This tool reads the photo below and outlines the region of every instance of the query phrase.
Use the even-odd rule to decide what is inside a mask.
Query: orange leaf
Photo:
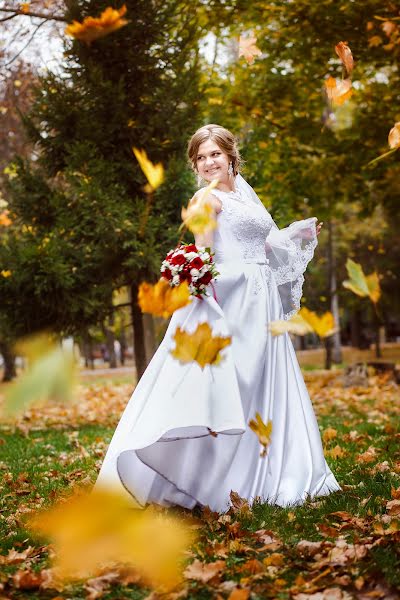
[[[244,56],[244,57],[248,64],[252,64],[254,62],[254,58],[261,55],[262,53],[261,51],[256,45],[257,40],[255,36],[251,35],[247,37],[240,36],[239,43],[239,57]]]
[[[4,226],[8,226],[11,225],[12,221],[11,220],[8,216],[9,212],[10,211],[6,210],[1,213],[0,214],[0,225]]]
[[[119,29],[128,23],[127,19],[122,18],[127,11],[126,5],[124,5],[119,9],[113,9],[112,7],[108,7],[101,13],[100,17],[96,18],[90,16],[85,18],[82,23],[74,20],[73,23],[68,25],[65,30],[66,34],[89,44],[98,38],[103,37]]]
[[[223,358],[220,352],[225,347],[231,344],[231,337],[213,336],[211,328],[207,322],[198,325],[196,329],[193,333],[189,333],[178,327],[173,338],[177,345],[170,353],[182,363],[197,362],[202,369],[207,365],[218,365]]]
[[[338,80],[330,76],[325,80],[325,89],[327,96],[329,100],[332,104],[341,105],[350,98],[353,92],[350,79]]]
[[[350,76],[353,70],[354,66],[354,60],[351,51],[346,42],[339,42],[335,47],[336,54],[338,55],[347,72],[347,76]]]
[[[189,289],[187,282],[184,282],[178,286],[172,288],[165,279],[161,279],[154,285],[144,282],[139,286],[138,301],[141,311],[165,318],[167,318],[176,310],[186,305],[191,301]]]

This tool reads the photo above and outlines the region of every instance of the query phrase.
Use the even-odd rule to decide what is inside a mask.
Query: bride
[[[305,269],[312,258],[321,226],[314,218],[296,222],[280,231],[256,194],[239,173],[240,159],[234,136],[220,125],[207,125],[197,130],[189,142],[188,155],[194,170],[206,182],[219,181],[210,198],[219,227],[210,234],[195,237],[196,246],[212,246],[219,275],[214,284],[215,293],[193,301],[173,314],[164,338],[133,393],[114,433],[94,488],[105,486],[118,488],[136,507],[152,502],[167,506],[178,505],[188,508],[207,505],[216,512],[229,509],[231,490],[250,501],[254,499],[283,506],[302,504],[308,498],[327,494],[341,489],[325,460],[318,426],[290,338],[287,333],[273,338],[267,326],[273,321],[290,318],[299,308]],[[203,322],[208,322],[214,335],[231,336],[232,342],[223,352],[224,359],[217,365],[208,365],[203,369],[195,362],[183,364],[172,356],[174,334],[178,326],[191,334]],[[272,421],[271,439],[266,455],[260,452],[260,441],[248,424],[258,412],[264,422]]]

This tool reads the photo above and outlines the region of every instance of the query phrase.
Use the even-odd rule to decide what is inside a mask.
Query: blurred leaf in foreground
[[[126,496],[113,489],[100,488],[90,493],[80,492],[46,510],[37,513],[28,520],[28,527],[35,533],[49,537],[54,549],[54,569],[61,581],[77,580],[93,576],[104,571],[107,566],[112,568],[117,563],[129,567],[143,578],[145,584],[169,588],[176,585],[181,579],[181,561],[185,558],[184,553],[194,541],[194,534],[183,520],[168,515],[155,507],[149,507],[145,510],[134,508]]]
[[[13,384],[8,387],[5,396],[5,402],[4,411],[6,415],[12,415],[22,411],[36,401],[56,400],[66,402],[71,400],[75,381],[75,362],[72,351],[65,350],[49,336],[44,334],[21,340],[16,346],[16,354],[25,356],[28,362],[28,368]]]

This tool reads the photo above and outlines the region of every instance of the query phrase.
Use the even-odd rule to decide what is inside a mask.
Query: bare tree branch
[[[31,42],[39,29],[45,22],[46,21],[42,21],[35,29],[31,36],[27,42],[22,48],[11,60],[6,63],[5,63],[4,67],[6,67],[15,61],[27,47]]]
[[[7,8],[0,7],[0,12],[12,13],[12,16],[6,18],[1,21],[13,18],[21,15],[23,16],[34,17],[42,19],[45,21],[49,21],[52,20],[62,22],[67,22],[64,16],[58,15],[53,15],[44,13],[28,11],[26,12],[19,9],[15,9]]]

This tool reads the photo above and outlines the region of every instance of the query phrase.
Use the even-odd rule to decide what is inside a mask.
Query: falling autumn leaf
[[[361,265],[350,259],[347,259],[346,268],[350,279],[343,282],[343,286],[347,289],[351,290],[352,292],[361,297],[369,297],[371,301],[375,304],[379,301],[381,295],[381,291],[379,279],[377,272],[374,272],[367,276],[364,273]]]
[[[249,426],[256,434],[259,439],[260,443],[264,448],[260,456],[265,456],[269,445],[271,440],[272,428],[272,421],[270,420],[265,423],[262,419],[260,414],[256,411],[255,420],[251,419],[249,422]]]
[[[139,164],[148,181],[148,185],[147,190],[145,187],[146,192],[151,192],[158,188],[162,184],[164,180],[164,169],[162,163],[154,164],[149,160],[145,151],[133,147],[132,149]]]
[[[346,71],[347,77],[350,77],[354,67],[354,61],[352,53],[349,47],[346,42],[339,42],[335,47],[336,53],[340,59]]]
[[[248,64],[253,64],[255,57],[260,56],[262,53],[260,49],[256,45],[257,40],[255,36],[251,34],[252,35],[246,36],[240,36],[239,43],[239,57],[243,56]]]
[[[12,274],[13,273],[9,270],[2,270],[0,273],[0,274],[2,277],[7,278],[11,276]]]
[[[274,337],[286,333],[286,332],[302,336],[313,331],[309,324],[307,323],[299,313],[298,313],[288,320],[278,320],[270,322],[268,327],[270,332]]]
[[[322,339],[332,336],[337,330],[335,323],[334,318],[332,313],[328,311],[320,316],[314,312],[304,307],[299,310],[300,315],[304,320],[318,336]]]
[[[196,197],[192,200],[187,208],[182,208],[181,214],[183,222],[182,226],[184,226],[195,235],[202,234],[214,230],[217,226],[215,211],[208,200],[209,195],[218,183],[218,179],[211,182],[204,190],[200,190]]]
[[[23,2],[25,3],[21,3],[19,9],[21,13],[27,14],[29,12],[30,8],[30,2]]]
[[[46,334],[31,337],[21,341],[16,346],[16,354],[25,356],[28,360],[29,368],[6,390],[4,411],[5,415],[14,415],[22,411],[32,403],[51,399],[66,402],[72,399],[75,382],[76,368],[74,357],[71,351],[66,350],[49,338]]]
[[[119,29],[128,23],[128,20],[123,18],[127,11],[125,4],[119,9],[113,9],[112,7],[108,7],[101,13],[100,17],[96,18],[90,16],[85,18],[82,23],[74,20],[73,23],[68,25],[65,30],[66,34],[77,39],[85,42],[88,44],[99,38],[103,37]]]
[[[138,302],[140,307],[143,312],[148,313],[165,318],[168,318],[175,311],[191,302],[189,287],[186,281],[175,287],[171,287],[167,281],[161,278],[154,286],[144,281],[139,287]]]
[[[328,100],[333,104],[337,105],[341,105],[351,97],[353,93],[351,79],[338,80],[331,76],[329,76],[325,81],[325,90]]]
[[[183,521],[151,509],[143,510],[135,509],[127,497],[111,488],[98,488],[90,493],[79,491],[67,499],[59,502],[51,508],[35,513],[29,520],[28,527],[33,531],[50,538],[54,549],[55,568],[60,578],[66,581],[72,581],[102,573],[104,566],[119,563],[134,567],[150,585],[164,585],[168,587],[178,583],[181,577],[179,563],[190,543],[194,541],[195,534],[189,530]]]
[[[222,349],[231,344],[231,337],[213,336],[211,326],[206,322],[198,325],[196,329],[193,333],[189,333],[178,327],[173,338],[176,343],[176,347],[171,352],[172,356],[177,359],[182,363],[197,362],[202,369],[208,364],[214,366],[219,364],[223,358],[221,354]]]

